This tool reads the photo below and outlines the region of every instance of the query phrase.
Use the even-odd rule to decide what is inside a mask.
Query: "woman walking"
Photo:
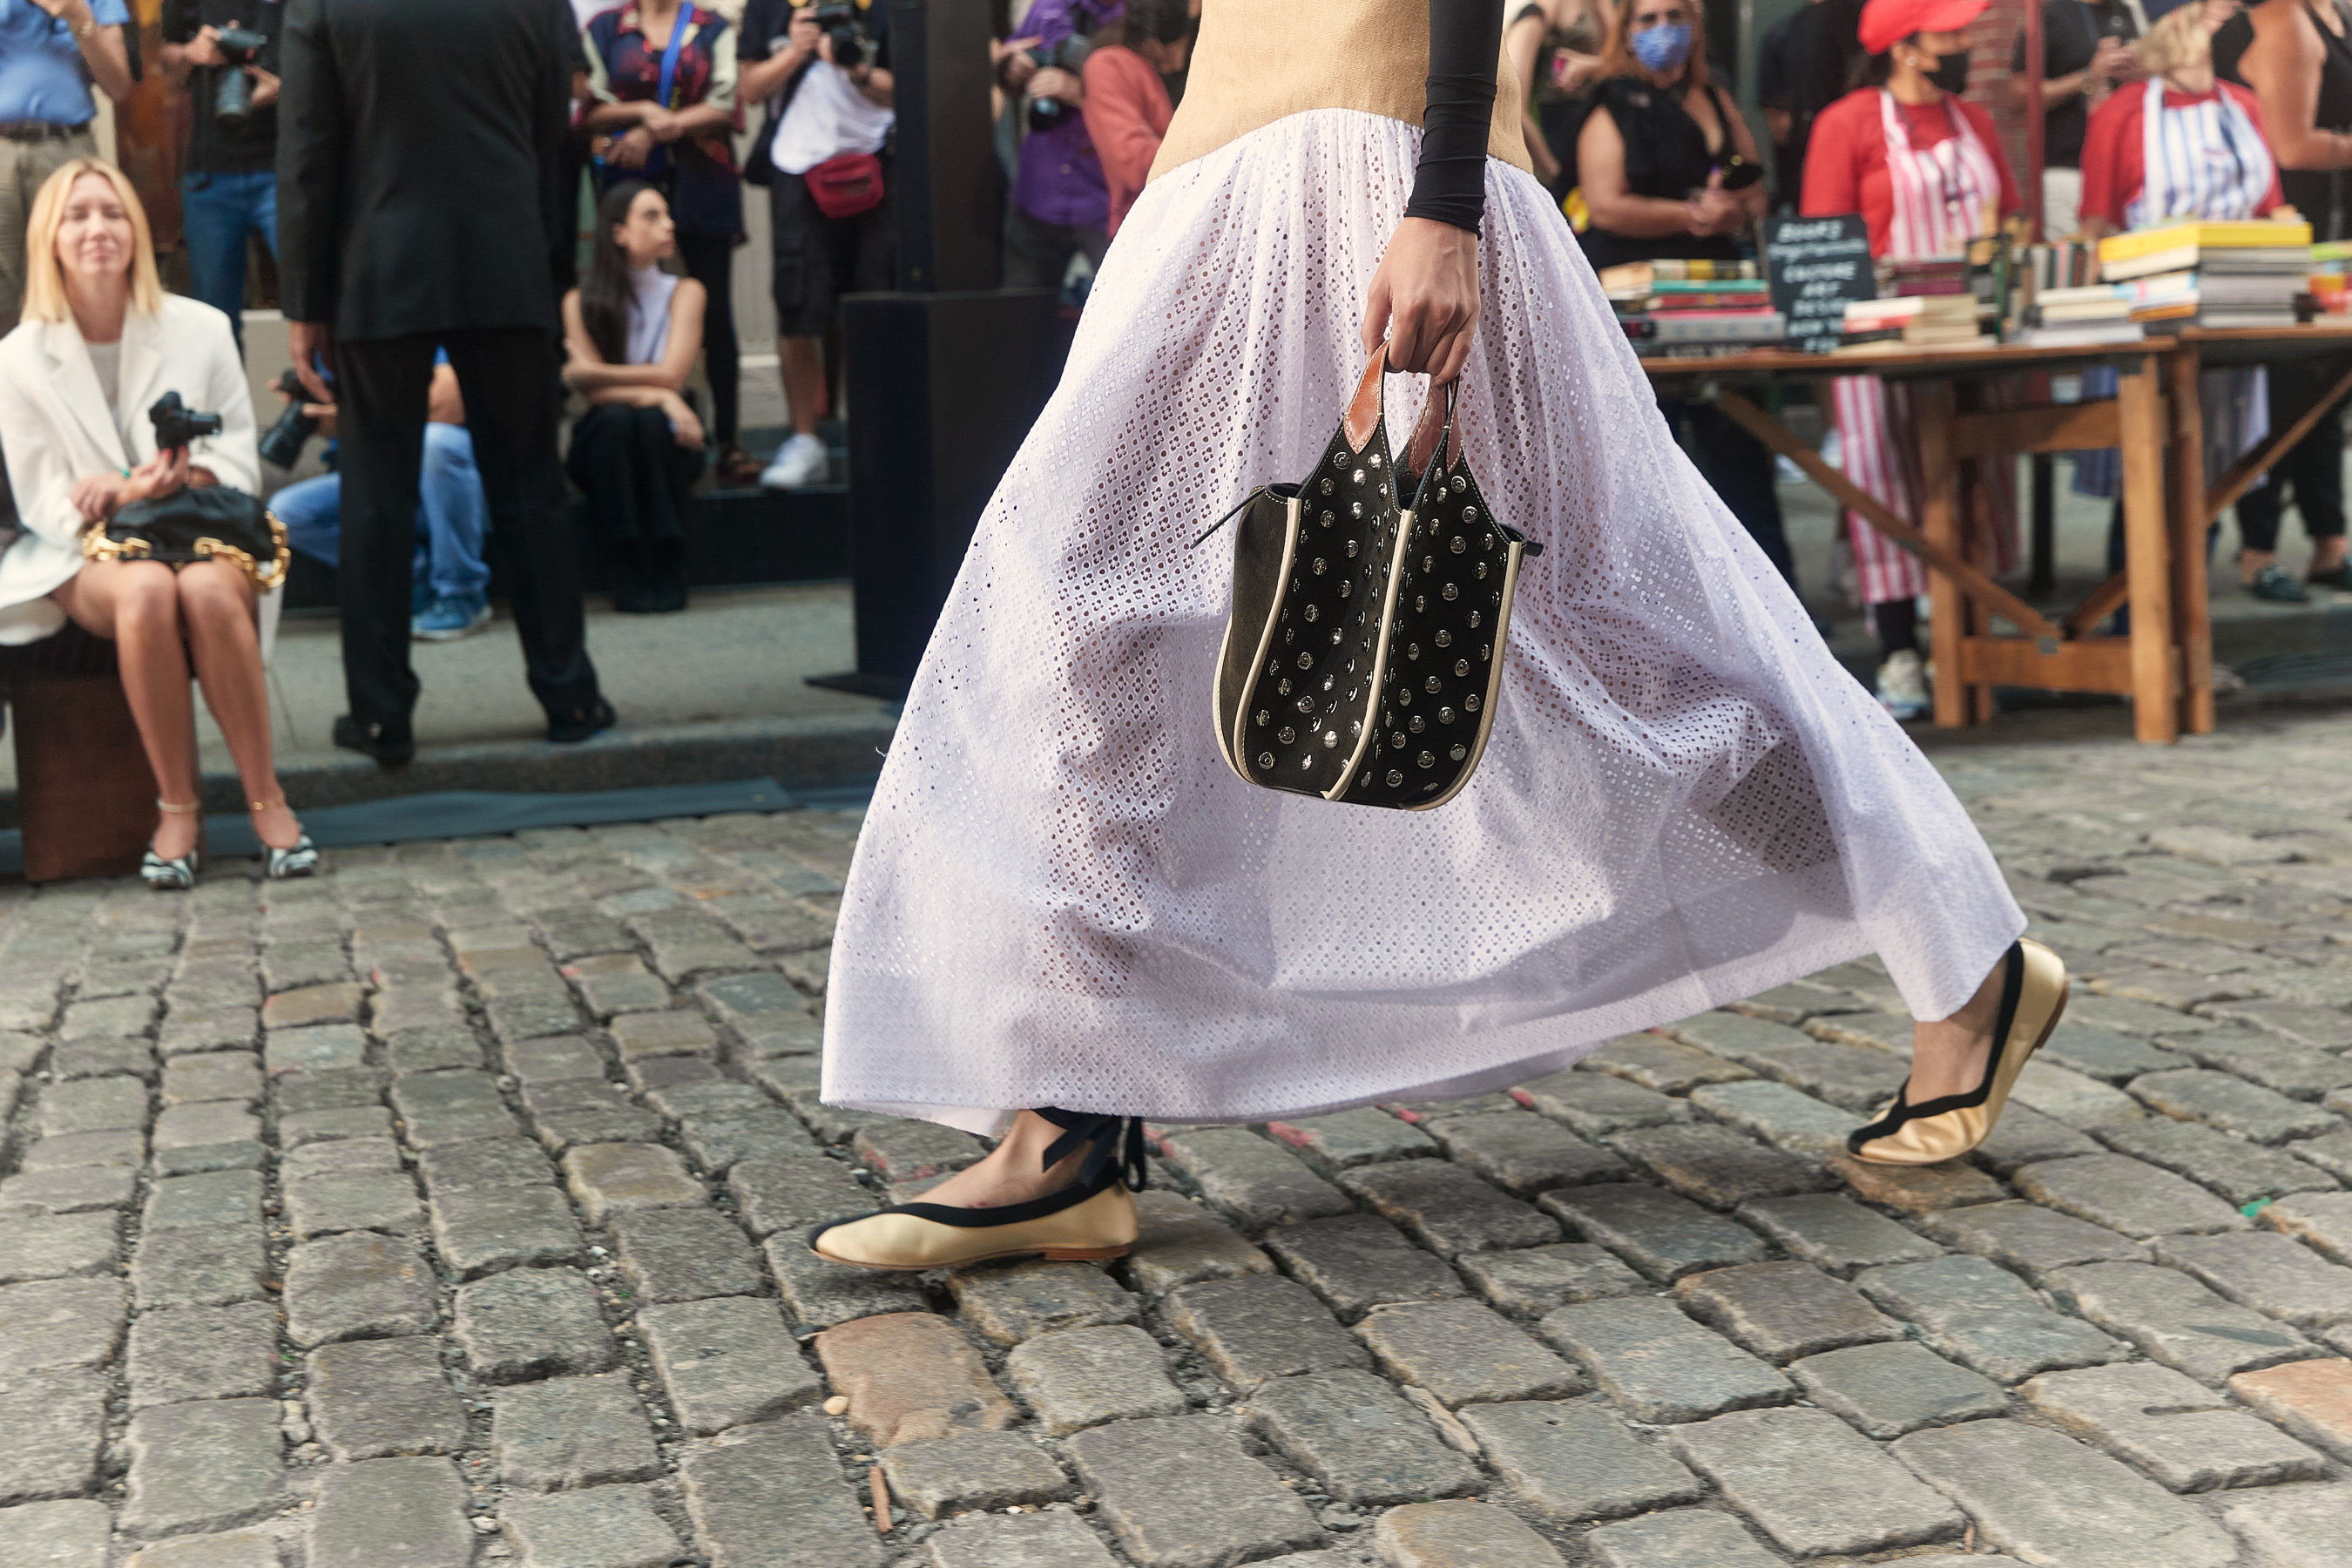
[[[1875,948],[1921,1020],[1911,1084],[1856,1143],[1864,1158],[1942,1159],[1980,1139],[2064,996],[2056,959],[2018,938],[2023,921],[1965,813],[1906,736],[1831,658],[1784,582],[1669,439],[1645,381],[1563,218],[1528,171],[1515,88],[1496,89],[1501,9],[1482,0],[1208,0],[1188,88],[1149,184],[1109,251],[1060,384],[987,508],[908,700],[846,885],[829,983],[824,1099],[1003,1136],[998,1150],[915,1203],[818,1230],[821,1256],[877,1268],[921,1268],[991,1256],[1111,1257],[1132,1242],[1141,1119],[1244,1121],[1499,1088],[1568,1065],[1609,1037],[1736,998]],[[1362,810],[1244,784],[1219,756],[1210,696],[1232,586],[1224,552],[1183,545],[1251,486],[1320,463],[1335,414],[1376,351],[1394,368],[1459,382],[1465,446],[1496,514],[1544,545],[1524,573],[1485,760],[1457,799],[1428,814]]]
[[[1814,121],[1807,144],[1801,210],[1810,216],[1860,213],[1865,217],[1873,257],[1926,258],[1955,254],[1990,228],[1990,215],[2012,215],[2022,209],[1990,118],[1981,108],[1960,99],[1969,57],[1963,30],[1985,7],[1986,0],[1869,0],[1861,12],[1858,38],[1868,54],[1867,84],[1832,104]],[[1920,562],[1851,512],[1844,521],[1866,605],[1882,649],[1878,698],[1898,720],[1922,717],[1931,700],[1917,638],[1916,599],[1927,588]],[[1832,384],[1844,471],[1860,488],[1916,527],[1920,520],[1918,447],[1911,390],[1874,377],[1854,376]],[[2017,552],[2014,504],[2004,462],[1979,488],[1985,513],[1969,521],[1987,536],[1992,568],[2009,569]]]

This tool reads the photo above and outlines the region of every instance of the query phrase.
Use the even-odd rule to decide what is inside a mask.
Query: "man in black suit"
[[[339,599],[350,713],[336,721],[335,742],[393,766],[414,752],[410,720],[418,685],[410,665],[411,566],[427,395],[437,344],[446,348],[465,398],[493,530],[512,570],[512,603],[531,689],[548,712],[551,742],[582,742],[614,721],[585,649],[581,576],[557,449],[561,331],[553,278],[573,225],[558,195],[571,79],[564,35],[573,25],[568,0],[291,0],[283,34],[278,162],[281,300],[297,366],[313,398],[339,405],[344,500]]]

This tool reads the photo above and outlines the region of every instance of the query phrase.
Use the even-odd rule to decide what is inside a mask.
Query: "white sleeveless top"
[[[654,364],[662,362],[669,344],[671,319],[670,306],[680,279],[655,266],[630,269],[634,298],[629,316],[625,363],[632,364]]]

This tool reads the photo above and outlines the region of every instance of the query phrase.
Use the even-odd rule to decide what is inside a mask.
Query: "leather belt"
[[[33,121],[0,121],[0,138],[22,143],[34,143],[71,139],[89,129],[88,124],[65,125],[54,122]]]

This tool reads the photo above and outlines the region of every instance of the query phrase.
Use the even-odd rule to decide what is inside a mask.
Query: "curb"
[[[864,715],[619,729],[572,746],[533,740],[419,748],[411,763],[388,770],[358,754],[340,753],[331,760],[280,767],[279,778],[298,809],[344,805],[412,795],[457,791],[570,793],[772,778],[790,788],[872,778],[895,731],[895,712]],[[235,773],[206,773],[201,794],[206,813],[242,813],[246,800]],[[17,827],[16,793],[0,791],[0,829]]]

